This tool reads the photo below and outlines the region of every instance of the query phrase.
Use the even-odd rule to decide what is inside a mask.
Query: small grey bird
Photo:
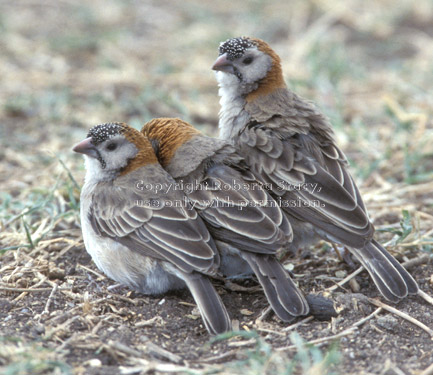
[[[202,220],[194,209],[186,203],[183,192],[179,190],[161,190],[161,188],[173,186],[175,182],[158,162],[150,142],[138,131],[122,123],[108,123],[93,127],[88,133],[88,137],[74,147],[73,151],[84,154],[86,169],[85,183],[81,193],[81,222],[85,247],[100,270],[113,279],[145,294],[156,295],[187,286],[193,295],[208,331],[212,334],[217,334],[231,330],[231,323],[226,309],[208,277],[216,274],[220,265],[220,257],[214,242]]]
[[[186,193],[188,200],[205,222],[220,251],[221,259],[220,271],[226,276],[238,276],[254,272],[258,279],[273,310],[281,320],[288,322],[299,316],[306,315],[309,311],[308,302],[276,257],[277,252],[292,239],[291,227],[275,201],[245,166],[242,159],[226,141],[205,136],[189,124],[179,119],[167,118],[159,118],[151,121],[144,125],[142,132],[151,142],[160,163]]]
[[[358,189],[348,170],[348,162],[334,141],[333,132],[327,119],[316,107],[287,88],[284,80],[279,56],[263,40],[245,37],[226,40],[219,46],[219,55],[212,68],[216,71],[221,105],[219,126],[221,138],[231,141],[257,178],[266,184],[283,209],[293,228],[294,238],[292,246],[297,247],[320,238],[345,245],[367,270],[381,293],[388,300],[396,302],[410,294],[418,293],[418,285],[409,273],[373,238],[374,228],[370,220]]]

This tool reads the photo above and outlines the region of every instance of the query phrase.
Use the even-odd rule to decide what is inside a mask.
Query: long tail
[[[376,240],[373,240],[361,249],[350,248],[351,252],[356,256],[361,263],[367,270],[381,293],[388,300],[395,303],[409,294],[416,294],[418,291],[418,286],[416,282],[413,278],[396,259],[383,248]]]
[[[210,334],[216,335],[231,330],[231,322],[226,309],[223,303],[209,279],[205,276],[198,273],[183,273],[183,278],[187,285],[198,307],[205,325]]]
[[[276,314],[281,320],[288,322],[292,321],[295,317],[308,314],[309,310],[309,306],[305,298],[302,293],[290,277],[287,272],[275,257],[271,255],[256,254],[243,251],[242,256],[248,263],[256,275],[263,288],[269,303]]]

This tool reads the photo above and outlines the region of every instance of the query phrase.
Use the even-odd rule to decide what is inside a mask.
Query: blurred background
[[[153,117],[178,116],[190,122],[209,135],[218,136],[219,91],[211,67],[217,57],[219,42],[242,35],[257,37],[266,40],[282,58],[285,77],[290,88],[302,96],[314,101],[332,121],[338,143],[351,161],[351,170],[361,189],[381,241],[402,260],[424,253],[432,254],[433,240],[433,0],[299,0],[281,1],[185,0],[181,1],[159,0],[150,1],[118,0],[0,0],[0,281],[5,285],[27,286],[40,284],[47,267],[60,267],[74,276],[77,259],[84,254],[79,221],[79,195],[84,175],[83,159],[71,151],[72,146],[85,137],[90,127],[99,123],[118,121],[127,122],[137,128]],[[32,299],[23,299],[24,310],[33,303]]]
[[[332,120],[338,142],[350,159],[353,173],[360,184],[377,224],[398,225],[403,210],[419,216],[421,231],[424,221],[431,228],[432,213],[433,127],[433,2],[429,0],[401,0],[398,5],[388,0],[351,0],[347,1],[293,0],[289,2],[253,1],[248,2],[192,0],[177,2],[166,0],[144,1],[96,0],[92,1],[48,0],[0,1],[0,143],[1,224],[3,231],[0,240],[3,248],[10,249],[24,245],[33,246],[56,228],[64,229],[77,226],[79,189],[84,175],[82,159],[71,152],[72,145],[82,139],[91,126],[102,122],[125,121],[138,128],[146,121],[156,116],[180,116],[210,135],[217,135],[219,101],[216,82],[210,67],[216,58],[219,43],[231,37],[245,35],[262,38],[271,44],[282,59],[285,76],[290,87],[301,95],[314,101]]]

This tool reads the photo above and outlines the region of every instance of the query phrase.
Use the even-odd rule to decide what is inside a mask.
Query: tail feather
[[[215,335],[226,332],[231,330],[231,322],[227,311],[221,299],[217,293],[210,280],[205,276],[198,273],[183,273],[183,278],[191,292],[201,314],[204,323],[209,333]]]
[[[372,244],[391,262],[403,278],[406,284],[408,291],[409,294],[417,294],[419,290],[418,284],[417,283],[414,279],[408,272],[390,253],[382,246],[375,240],[372,240]]]
[[[244,252],[242,255],[254,272],[263,288],[266,296],[273,310],[281,320],[288,322],[292,321],[297,316],[307,315],[309,311],[309,306],[305,298],[302,293],[290,277],[287,272],[274,256],[270,255],[255,254]]]
[[[373,240],[360,249],[350,249],[352,253],[356,256],[361,263],[367,270],[381,293],[388,300],[395,303],[409,294],[416,294],[418,291],[418,285],[412,277],[391,254],[389,254],[377,241]]]

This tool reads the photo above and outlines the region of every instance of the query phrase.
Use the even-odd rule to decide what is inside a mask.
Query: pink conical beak
[[[217,58],[212,67],[213,70],[220,71],[232,74],[234,74],[234,69],[233,64],[227,57],[227,53],[225,53]]]
[[[90,157],[97,158],[98,158],[98,153],[95,146],[91,142],[92,138],[90,137],[89,137],[80,142],[74,146],[72,150],[75,152],[84,154]]]

